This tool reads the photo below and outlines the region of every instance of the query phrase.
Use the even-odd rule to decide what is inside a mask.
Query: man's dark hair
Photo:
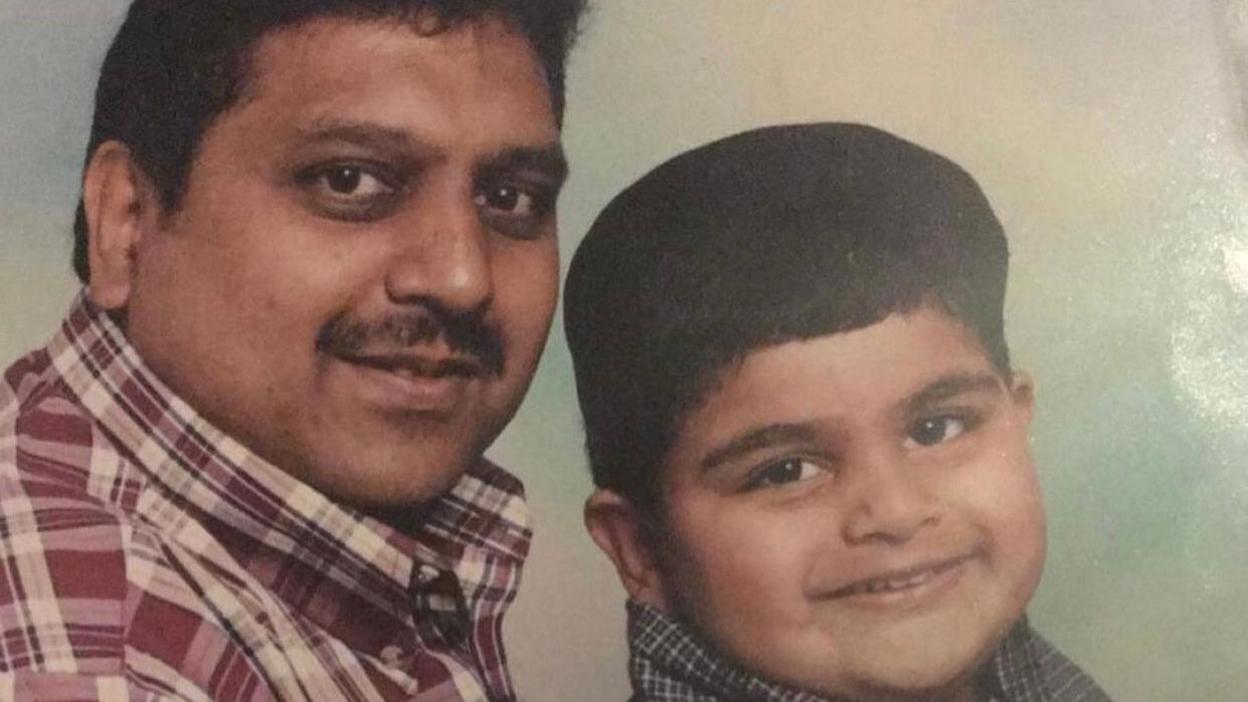
[[[566,285],[564,317],[595,484],[622,494],[653,517],[661,517],[657,474],[684,420],[711,389],[725,367],[764,347],[867,327],[891,315],[934,304],[965,324],[978,338],[997,369],[1008,378],[1009,359],[1002,325],[1008,254],[1004,233],[979,187],[964,170],[943,157],[880,130],[855,124],[825,123],[764,128],[739,134],[684,153],[656,168],[614,199],[597,219],[574,256]]]
[[[97,87],[94,118],[87,153],[88,160],[101,143],[115,139],[127,145],[136,161],[158,190],[165,208],[174,208],[179,204],[199,142],[212,121],[241,99],[246,86],[250,59],[259,39],[274,31],[322,17],[338,17],[405,21],[426,29],[425,18],[436,18],[434,33],[489,16],[500,16],[529,41],[544,68],[557,118],[561,119],[564,105],[565,65],[586,0],[134,0],[106,56]],[[87,225],[81,200],[75,222],[74,270],[83,282],[88,281]]]

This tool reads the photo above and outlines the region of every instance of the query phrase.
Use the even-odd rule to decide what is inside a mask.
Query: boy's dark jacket
[[[634,692],[631,702],[844,702],[785,687],[759,678],[743,670],[703,644],[680,624],[652,607],[631,600],[628,604],[628,630],[630,646],[630,676]],[[1109,702],[1109,698],[1086,674],[1029,628],[1025,618],[1018,622],[977,678],[977,702]]]

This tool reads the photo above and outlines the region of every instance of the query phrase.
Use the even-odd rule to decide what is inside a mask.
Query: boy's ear
[[[1015,370],[1012,374],[1010,385],[1010,392],[1012,400],[1022,413],[1025,421],[1029,424],[1034,414],[1034,380],[1028,372]]]
[[[135,160],[129,148],[119,141],[108,141],[96,148],[89,161],[83,177],[83,203],[88,227],[89,295],[93,303],[106,310],[119,310],[125,307],[129,299],[136,270],[135,263],[138,245],[163,208],[156,190]]]
[[[623,585],[631,598],[666,611],[667,606],[663,582],[651,541],[647,537],[642,515],[628,499],[611,490],[597,489],[586,501],[584,515],[586,527],[597,546],[612,560]]]

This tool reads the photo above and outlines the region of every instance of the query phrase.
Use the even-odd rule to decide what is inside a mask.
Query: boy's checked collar
[[[631,600],[627,603],[630,652],[630,676],[634,691],[633,702],[851,702],[840,698],[825,698],[760,678],[744,670],[703,644],[681,624],[654,607]],[[1017,622],[990,662],[978,674],[978,699],[988,702],[1109,702],[1109,698],[1090,678],[1031,629],[1025,617]]]

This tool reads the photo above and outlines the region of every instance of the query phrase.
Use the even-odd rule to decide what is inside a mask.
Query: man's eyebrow
[[[561,187],[568,176],[569,170],[568,162],[561,145],[556,142],[539,146],[522,146],[503,149],[483,157],[478,168],[478,176],[487,178],[493,176],[521,171],[535,172],[550,180],[551,187],[557,189]]]
[[[994,374],[986,372],[956,372],[944,376],[928,384],[905,400],[905,408],[911,412],[915,412],[929,405],[966,393],[994,393],[1002,391],[1002,381]]]
[[[700,467],[702,471],[712,470],[731,460],[748,454],[756,450],[777,444],[810,442],[815,440],[817,432],[811,423],[774,423],[745,431],[712,450],[702,459]]]
[[[417,160],[436,158],[438,151],[437,147],[424,141],[404,130],[375,123],[336,119],[316,120],[298,131],[303,141],[311,143],[333,142],[350,144],[371,150],[402,154]],[[569,165],[561,145],[557,141],[548,144],[510,147],[487,153],[481,157],[476,169],[478,177],[523,170],[537,173],[550,180],[552,188],[559,189],[568,176]]]
[[[301,127],[297,130],[304,141],[312,143],[339,142],[379,151],[408,153],[418,157],[434,154],[434,147],[414,137],[408,131],[373,123],[333,119],[315,121],[306,127]]]

